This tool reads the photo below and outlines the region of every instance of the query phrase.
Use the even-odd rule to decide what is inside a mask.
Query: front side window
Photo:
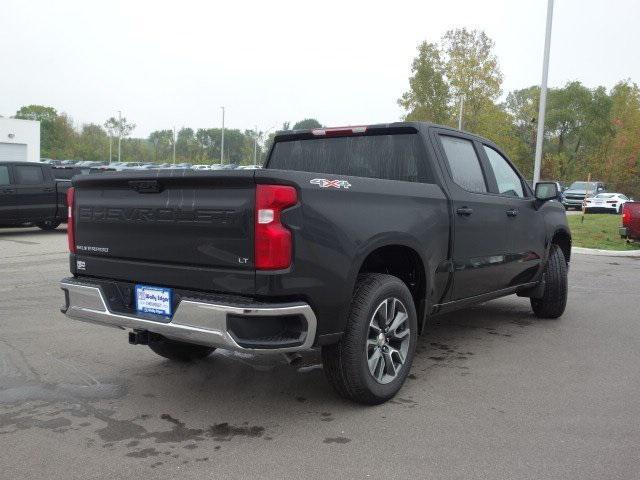
[[[6,166],[0,166],[0,185],[8,185],[10,184],[8,167]]]
[[[483,145],[495,176],[498,187],[498,193],[504,195],[516,197],[520,198],[524,198],[524,192],[521,180],[519,176],[502,155],[492,148],[485,145]]]
[[[468,140],[460,138],[442,135],[440,137],[454,182],[463,188],[468,191],[482,193],[487,192],[486,184],[479,160],[472,142]]]
[[[16,177],[16,183],[20,185],[39,185],[44,183],[44,179],[41,166],[34,166],[16,165],[14,169]]]

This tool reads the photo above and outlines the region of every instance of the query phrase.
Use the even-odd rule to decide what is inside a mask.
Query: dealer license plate
[[[145,285],[135,285],[135,299],[136,309],[138,313],[148,313],[166,316],[171,316],[172,312],[172,289]]]

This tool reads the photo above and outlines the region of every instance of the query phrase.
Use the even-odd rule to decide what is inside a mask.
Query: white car
[[[201,164],[196,164],[191,166],[191,168],[195,170],[210,170],[210,166],[209,165]]]
[[[620,213],[622,212],[622,208],[625,203],[631,200],[623,194],[619,193],[600,193],[592,197],[589,197],[584,200],[584,204],[585,212]]]

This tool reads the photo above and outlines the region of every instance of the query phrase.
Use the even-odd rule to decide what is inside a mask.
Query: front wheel
[[[568,269],[564,254],[558,245],[552,244],[547,264],[544,271],[545,285],[543,295],[539,298],[531,298],[531,304],[534,314],[540,318],[554,319],[560,317],[563,313],[566,307],[568,291]]]
[[[322,347],[322,357],[325,372],[330,383],[341,396],[360,403],[373,405],[382,403],[390,399],[400,390],[410,369],[415,352],[417,337],[417,317],[413,299],[406,285],[396,277],[384,274],[367,274],[359,276],[352,300],[350,313],[344,334],[338,344]]]
[[[193,361],[205,358],[213,352],[215,348],[171,340],[161,335],[155,334],[149,334],[148,345],[152,351],[161,356],[174,361],[187,362]]]

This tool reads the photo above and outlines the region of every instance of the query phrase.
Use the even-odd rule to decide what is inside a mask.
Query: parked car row
[[[226,164],[214,163],[216,164],[207,164],[175,163],[129,162],[113,162],[87,161],[63,160],[41,159],[41,162],[48,164],[55,168],[70,168],[82,169],[82,173],[89,173],[89,169],[118,171],[129,170],[153,170],[158,169],[162,170],[181,169],[206,170],[223,170],[246,169],[257,169],[262,168],[262,165],[254,164],[250,165]]]
[[[560,182],[555,182],[558,187],[559,195],[558,200],[564,205],[567,210],[574,209],[579,210],[583,208],[586,213],[607,213],[622,214],[624,204],[634,200],[622,193],[616,192],[607,192],[607,187],[603,182],[597,181],[577,181],[572,183],[569,187],[563,187]]]

